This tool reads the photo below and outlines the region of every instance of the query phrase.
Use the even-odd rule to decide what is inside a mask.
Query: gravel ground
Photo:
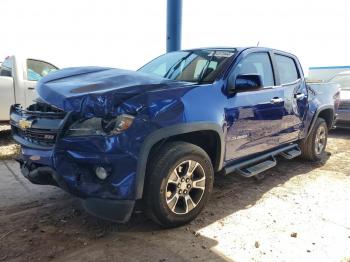
[[[350,261],[350,167],[349,163],[350,151],[350,134],[346,131],[332,131],[327,150],[322,163],[313,164],[299,160],[286,161],[280,158],[279,165],[265,173],[265,179],[257,182],[253,179],[245,179],[235,175],[216,178],[213,195],[208,206],[200,216],[189,225],[174,229],[163,230],[140,213],[134,214],[130,222],[123,225],[106,222],[90,216],[83,211],[78,200],[54,187],[33,185],[23,179],[15,162],[10,160],[0,160],[0,261],[190,261]]]
[[[9,125],[0,124],[0,160],[9,159],[10,159],[17,156],[19,152],[20,148],[12,139],[10,135],[11,130]]]
[[[0,132],[5,131],[9,131],[10,130],[10,126],[11,125],[7,124],[0,123]]]

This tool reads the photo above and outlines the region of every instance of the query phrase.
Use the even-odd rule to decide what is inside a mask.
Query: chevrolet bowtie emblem
[[[26,129],[31,127],[32,126],[32,122],[34,121],[24,120],[26,119],[22,119],[20,120],[19,121],[19,127],[22,129]]]

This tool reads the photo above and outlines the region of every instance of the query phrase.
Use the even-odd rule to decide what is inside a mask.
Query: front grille
[[[64,124],[66,113],[49,105],[41,103],[37,103],[30,106],[26,109],[22,109],[19,105],[13,105],[11,108],[10,115],[11,119],[10,122],[12,129],[13,134],[16,141],[27,146],[33,146],[37,145],[43,147],[49,148],[55,145],[61,126]]]
[[[340,102],[339,109],[342,110],[346,110],[350,109],[350,100],[343,100]]]
[[[53,146],[55,142],[57,135],[57,131],[42,129],[36,129],[32,128],[23,130],[18,127],[14,127],[14,133],[21,137],[29,142],[40,145],[45,146]]]

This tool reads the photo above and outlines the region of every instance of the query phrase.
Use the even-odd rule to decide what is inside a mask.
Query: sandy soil
[[[26,181],[20,174],[17,164],[12,160],[0,161],[0,261],[186,261],[350,261],[350,135],[349,131],[334,131],[331,136],[327,150],[322,163],[313,164],[300,160],[289,161],[280,159],[278,166],[266,172],[265,179],[257,182],[253,179],[245,179],[233,174],[225,177],[217,177],[213,194],[208,206],[200,216],[189,225],[174,229],[163,230],[140,213],[134,214],[130,222],[123,225],[106,222],[90,216],[83,211],[78,200],[56,188],[48,186],[35,186]]]
[[[15,157],[19,154],[20,150],[20,147],[13,140],[10,135],[10,127],[11,126],[7,125],[0,124],[0,160],[7,159],[9,159]]]

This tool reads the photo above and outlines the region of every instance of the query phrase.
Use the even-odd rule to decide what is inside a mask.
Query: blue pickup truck
[[[254,177],[277,164],[277,156],[289,159],[301,156],[312,161],[319,161],[326,147],[328,130],[332,128],[340,98],[337,84],[307,85],[298,59],[292,54],[268,48],[250,47],[246,48],[208,48],[171,52],[156,58],[135,72],[111,68],[87,67],[62,69],[43,78],[36,87],[40,98],[26,109],[17,104],[11,107],[10,115],[13,137],[23,147],[19,161],[23,175],[33,183],[57,186],[80,198],[87,211],[102,218],[123,223],[129,219],[137,202],[153,220],[166,227],[179,226],[195,218],[205,206],[212,191],[215,174],[237,174],[246,177]]]

